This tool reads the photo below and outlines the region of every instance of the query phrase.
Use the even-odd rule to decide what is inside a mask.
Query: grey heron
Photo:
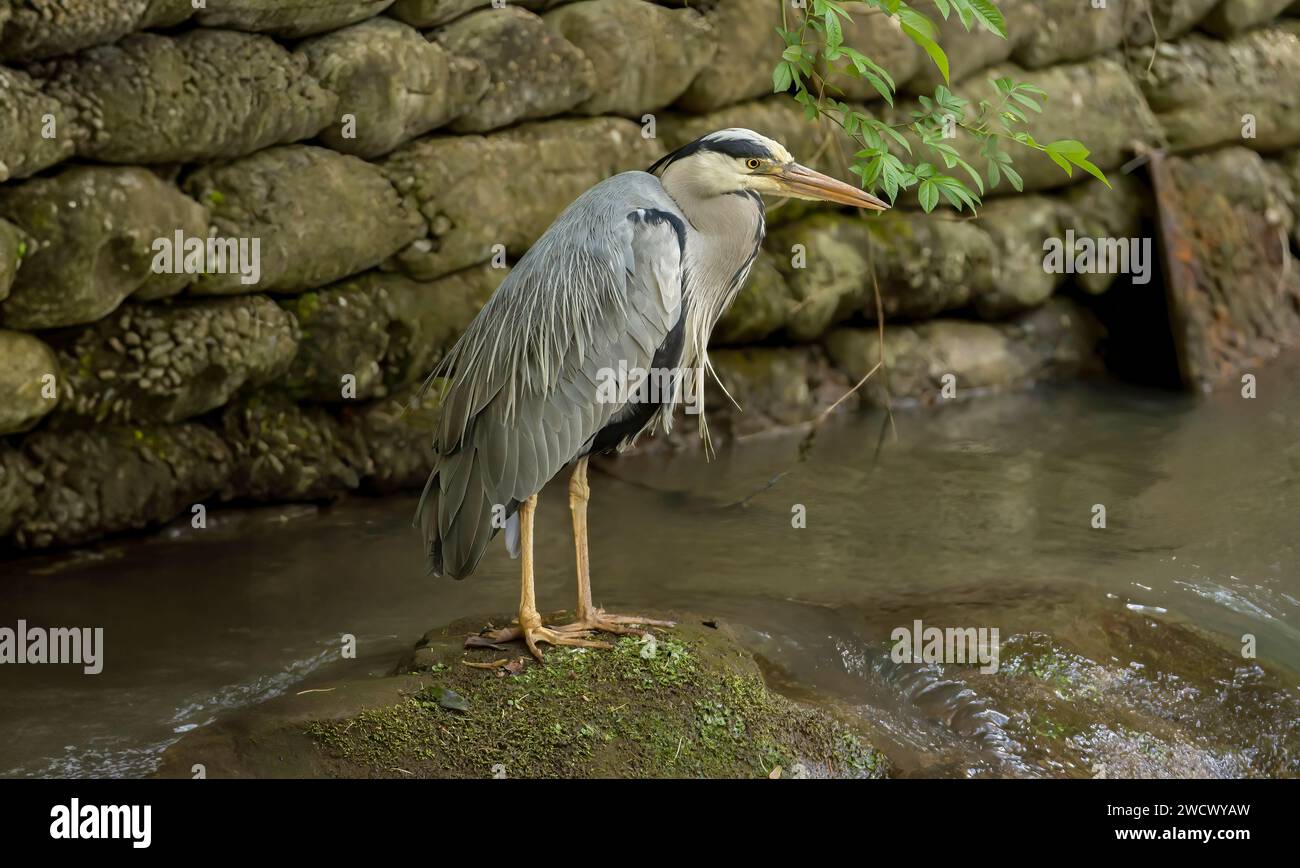
[[[521,637],[540,661],[539,644],[610,647],[590,638],[594,632],[626,633],[632,625],[670,626],[669,622],[636,616],[611,615],[592,605],[587,546],[588,456],[627,448],[643,433],[670,429],[674,410],[691,388],[699,394],[708,365],[707,344],[713,327],[740,290],[759,251],[766,227],[762,195],[823,201],[880,211],[889,206],[869,193],[798,164],[781,144],[747,129],[724,129],[704,136],[664,156],[645,171],[625,172],[599,183],[575,200],[518,262],[429,379],[443,379],[442,407],[434,439],[435,464],[416,510],[431,572],[463,579],[476,569],[495,533],[504,529],[510,555],[523,558],[518,624],[489,634],[498,642]],[[570,463],[575,466],[568,486],[577,561],[577,620],[558,628],[543,625],[534,597],[533,522],[539,491]],[[612,371],[674,372],[666,389],[601,392]]]

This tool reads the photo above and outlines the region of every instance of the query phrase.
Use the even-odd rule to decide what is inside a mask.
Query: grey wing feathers
[[[682,314],[682,258],[686,233],[680,217],[654,177],[631,172],[597,186],[576,200],[516,266],[453,349],[440,372],[450,379],[434,444],[436,462],[417,510],[431,572],[463,578],[474,570],[498,529],[508,525],[507,542],[513,556],[518,550],[517,506],[580,454],[622,405],[596,400],[602,370],[650,366],[655,352]]]

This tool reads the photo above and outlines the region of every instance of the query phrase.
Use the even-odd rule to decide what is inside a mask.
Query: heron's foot
[[[579,614],[578,620],[573,623],[556,629],[568,633],[579,631],[589,634],[594,631],[623,635],[645,633],[647,628],[656,627],[668,628],[675,626],[675,622],[655,619],[634,615],[619,615],[609,614],[597,608]]]
[[[552,629],[539,624],[524,628],[517,624],[487,632],[482,635],[491,642],[498,643],[516,640],[523,638],[530,652],[540,663],[544,657],[538,647],[541,642],[555,646],[565,646],[608,649],[612,647],[609,643],[588,639],[593,634],[591,630],[572,625]]]

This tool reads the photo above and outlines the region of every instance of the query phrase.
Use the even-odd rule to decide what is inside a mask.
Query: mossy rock
[[[619,637],[611,650],[546,648],[545,664],[535,664],[519,642],[492,648],[463,649],[464,636],[483,626],[481,621],[463,621],[427,634],[390,677],[332,685],[277,699],[242,717],[193,734],[167,751],[159,775],[190,777],[193,763],[204,763],[208,777],[600,777],[885,777],[889,765],[851,723],[821,709],[797,703],[768,690],[755,660],[723,626],[711,627],[692,622],[656,634],[653,642],[634,636]],[[517,674],[465,665],[507,661]]]

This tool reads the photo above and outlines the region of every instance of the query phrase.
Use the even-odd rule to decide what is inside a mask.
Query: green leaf
[[[1023,180],[1019,173],[1008,164],[1002,164],[1002,171],[1006,176],[1014,189],[1018,192],[1023,192]]]
[[[918,189],[918,199],[923,209],[926,213],[930,213],[937,206],[939,198],[939,190],[935,182],[931,179],[927,179],[922,181]]]
[[[793,82],[793,75],[789,63],[782,62],[774,69],[773,76],[773,93],[779,93],[786,92],[790,87]]]
[[[839,47],[843,42],[843,38],[842,29],[838,17],[834,11],[828,10],[825,14],[826,42],[829,49],[834,49]]]
[[[901,25],[903,32],[927,53],[941,73],[945,81],[950,81],[950,69],[948,57],[942,49],[933,39],[909,24],[905,23]]]
[[[456,692],[450,689],[435,685],[429,688],[429,693],[441,708],[445,709],[466,712],[470,710],[468,702]]]
[[[1005,18],[996,5],[988,0],[969,0],[969,8],[976,18],[990,31],[1005,39],[1007,35]]]

